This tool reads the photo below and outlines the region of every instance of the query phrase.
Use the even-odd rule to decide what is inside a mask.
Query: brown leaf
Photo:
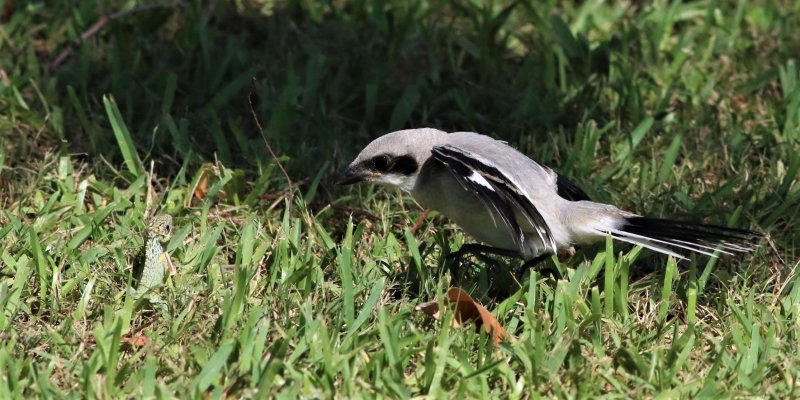
[[[430,317],[434,318],[436,320],[440,319],[439,309],[439,305],[438,301],[431,301],[425,302],[420,304],[415,307],[415,311],[419,311]]]
[[[150,339],[143,335],[138,335],[134,336],[130,336],[122,337],[121,341],[130,345],[133,347],[137,347],[140,348],[145,346],[150,343]]]
[[[417,232],[418,231],[420,227],[422,227],[425,222],[425,220],[429,214],[431,210],[432,209],[426,208],[422,214],[419,217],[415,224],[412,226],[411,231],[412,235],[416,236]]]
[[[208,185],[210,170],[205,169],[201,172],[201,176],[194,188],[194,197],[198,200],[203,200],[206,196],[208,192]]]
[[[2,15],[0,15],[0,20],[5,21],[7,21],[15,11],[15,5],[16,5],[14,0],[6,0],[3,10]],[[8,86],[10,85],[5,85]]]
[[[495,345],[511,337],[508,333],[495,317],[484,307],[469,296],[466,291],[458,287],[450,287],[443,302],[445,306],[449,307],[454,311],[455,315],[453,322],[453,327],[458,327],[465,322],[475,322],[477,331],[481,326],[487,334],[492,334]],[[438,320],[441,318],[439,303],[435,301],[423,303],[415,307],[415,310],[422,312],[428,316]]]

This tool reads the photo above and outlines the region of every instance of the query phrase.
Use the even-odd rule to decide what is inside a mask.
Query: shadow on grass
[[[532,135],[535,142],[544,141],[548,132],[562,126],[569,132],[585,117],[607,120],[611,113],[597,102],[608,72],[611,41],[590,48],[585,38],[573,36],[551,6],[513,4],[493,8],[453,1],[441,2],[314,4],[292,0],[269,9],[239,8],[223,2],[189,3],[129,16],[109,23],[103,31],[75,46],[74,54],[55,70],[59,90],[75,110],[66,114],[67,138],[75,150],[104,154],[116,145],[102,118],[102,94],[113,94],[142,154],[175,160],[161,167],[174,172],[184,159],[207,160],[215,157],[226,165],[258,167],[270,161],[248,110],[247,95],[254,92],[255,109],[275,150],[290,158],[289,167],[294,174],[311,175],[328,159],[339,166],[372,137],[400,128],[432,126],[447,130],[473,130],[511,141]],[[82,20],[63,19],[54,13],[38,15],[40,21],[82,32],[109,9],[92,1],[75,10]]]

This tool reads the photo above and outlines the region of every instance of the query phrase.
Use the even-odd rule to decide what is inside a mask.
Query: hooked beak
[[[349,185],[361,182],[365,180],[365,176],[364,172],[360,167],[351,165],[346,168],[338,173],[335,178],[335,185]]]

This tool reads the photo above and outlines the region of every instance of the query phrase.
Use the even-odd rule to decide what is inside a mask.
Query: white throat
[[[400,174],[385,174],[380,176],[372,179],[376,183],[397,187],[398,187],[408,193],[412,191],[416,183],[417,178],[419,174],[415,174],[408,176]]]

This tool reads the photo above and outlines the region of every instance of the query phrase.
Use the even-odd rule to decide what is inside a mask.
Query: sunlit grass
[[[566,397],[733,397],[742,396],[797,397],[800,362],[800,279],[797,229],[800,206],[800,72],[797,65],[798,7],[744,1],[611,5],[597,1],[551,6],[520,3],[485,6],[459,2],[357,3],[274,2],[189,3],[121,17],[84,41],[77,38],[103,15],[119,11],[112,3],[88,1],[75,6],[19,3],[0,27],[0,257],[0,397],[309,397]],[[610,242],[582,250],[570,260],[547,259],[539,268],[516,275],[519,261],[464,264],[461,277],[453,277],[444,257],[469,239],[434,211],[415,234],[410,231],[422,211],[402,193],[367,186],[335,189],[326,177],[373,137],[397,128],[423,126],[479,131],[505,140],[578,182],[594,198],[651,216],[670,216],[764,231],[770,235],[755,255],[679,262]],[[176,225],[167,248],[179,270],[160,291],[169,314],[127,295],[134,258],[141,248],[145,217],[154,213],[173,214]],[[442,297],[455,280],[486,306],[515,338],[496,347],[486,335],[414,314],[414,305]],[[255,110],[297,189],[293,194],[251,119],[248,97],[252,92]],[[65,48],[73,51],[59,66],[52,62]]]

